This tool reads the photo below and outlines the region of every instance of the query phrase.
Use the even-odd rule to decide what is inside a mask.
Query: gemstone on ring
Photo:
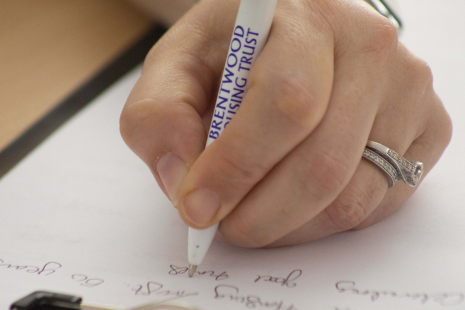
[[[414,187],[418,184],[421,178],[423,171],[423,163],[415,161],[411,162],[406,159],[400,155],[396,152],[385,146],[379,143],[373,141],[369,141],[368,140],[365,151],[367,148],[388,162],[397,172],[396,176],[396,180],[401,180],[409,186]],[[376,162],[372,161],[373,162],[379,166]],[[384,169],[380,166],[384,171]]]

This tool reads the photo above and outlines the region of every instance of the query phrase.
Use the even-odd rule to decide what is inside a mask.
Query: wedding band
[[[395,184],[397,180],[401,180],[409,186],[414,187],[419,183],[423,172],[423,163],[414,161],[415,162],[408,161],[396,152],[381,144],[373,141],[368,141],[366,147],[362,156],[376,165],[384,171],[387,177],[389,187],[391,187]]]

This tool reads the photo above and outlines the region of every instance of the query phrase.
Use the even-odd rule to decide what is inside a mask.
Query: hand
[[[121,133],[128,146],[147,164],[165,193],[177,207],[182,218],[189,226],[202,230],[221,220],[220,231],[231,243],[247,247],[279,246],[303,243],[345,230],[365,228],[381,220],[396,210],[416,190],[400,182],[388,190],[387,178],[380,169],[361,157],[367,140],[376,141],[396,151],[408,159],[424,163],[424,177],[433,167],[450,141],[452,128],[450,119],[432,86],[432,74],[427,64],[409,52],[397,39],[396,27],[361,0],[279,0],[268,42],[250,72],[247,93],[237,114],[222,135],[204,151],[207,134],[239,2],[234,0],[203,0],[179,21],[154,47],[147,57],[141,77],[131,93],[121,116]]]

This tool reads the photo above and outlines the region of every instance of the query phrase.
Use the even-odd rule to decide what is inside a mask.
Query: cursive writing
[[[135,293],[135,295],[140,295],[144,296],[157,295],[172,297],[163,301],[165,301],[178,299],[190,296],[198,295],[198,292],[186,292],[183,290],[174,290],[164,289],[164,285],[159,283],[150,281],[143,285],[138,285],[132,289]]]
[[[245,307],[254,309],[257,308],[267,308],[277,310],[297,310],[293,305],[285,306],[283,301],[263,301],[259,296],[253,295],[239,295],[239,288],[231,285],[217,285],[214,290],[215,294],[214,299],[224,299],[239,303],[244,305]]]
[[[265,275],[267,276],[258,275],[254,282],[259,282],[259,281],[275,283],[291,288],[296,287],[297,284],[294,281],[298,279],[302,274],[302,270],[298,269],[291,271],[291,273],[285,278],[283,278],[271,276]]]
[[[28,273],[40,275],[44,275],[46,276],[55,273],[56,270],[62,267],[63,266],[59,263],[55,262],[49,262],[45,264],[45,265],[41,267],[25,265],[17,265],[5,263],[1,258],[0,261],[0,267],[3,267],[8,269],[23,270]]]
[[[81,274],[74,274],[70,277],[73,279],[77,282],[79,282],[80,285],[86,287],[95,287],[105,282],[104,281],[103,279],[93,278],[89,278],[85,275]]]
[[[223,271],[223,272],[219,274],[215,274],[215,272],[213,271],[196,271],[195,274],[202,275],[207,275],[215,278],[216,281],[224,280],[228,278],[230,278],[229,277],[226,271]],[[167,274],[174,275],[184,274],[188,271],[188,267],[179,267],[174,265],[170,265],[171,270]]]
[[[367,290],[369,289],[361,290],[356,287],[356,283],[353,281],[340,281],[335,284],[337,290],[341,293],[348,292],[358,295],[368,295],[373,302],[378,300],[382,296],[401,299],[402,298],[413,300],[417,300],[424,304],[430,301],[438,304],[442,306],[453,306],[461,304],[464,300],[465,297],[463,293],[456,292],[442,293],[433,294],[419,293],[399,293],[395,291],[389,291]]]

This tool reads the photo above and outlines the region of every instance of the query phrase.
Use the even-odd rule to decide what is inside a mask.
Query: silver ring
[[[381,144],[373,141],[368,141],[366,147],[362,156],[376,165],[384,171],[388,179],[389,188],[395,184],[397,180],[401,180],[409,186],[414,187],[419,183],[423,172],[423,163],[414,161],[415,162],[408,161],[396,152]]]

